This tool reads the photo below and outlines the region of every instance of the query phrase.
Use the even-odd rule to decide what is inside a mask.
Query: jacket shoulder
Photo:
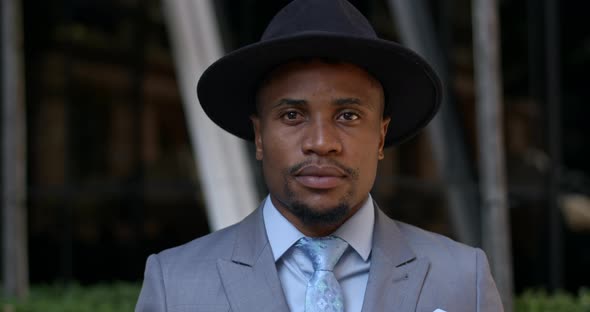
[[[502,305],[494,282],[490,272],[487,257],[481,249],[472,247],[456,241],[442,235],[426,231],[411,225],[395,221],[405,239],[418,258],[427,258],[430,264],[429,272],[422,289],[421,303],[427,305],[434,302],[443,303],[446,311],[502,311]]]
[[[193,263],[206,262],[219,259],[229,259],[231,256],[236,237],[236,228],[239,224],[237,224],[195,239],[182,245],[164,250],[157,254],[159,260],[164,267],[170,264]]]
[[[467,258],[474,260],[479,249],[467,245],[456,241],[448,237],[436,233],[430,232],[412,225],[407,224],[399,221],[394,221],[397,225],[405,240],[406,240],[418,257],[426,257],[432,260],[443,258],[446,259],[455,259],[455,260]]]
[[[146,266],[145,277],[136,311],[160,311],[165,306],[173,309],[178,306],[193,307],[203,306],[212,307],[219,307],[219,310],[227,310],[228,304],[223,290],[223,286],[218,274],[217,263],[219,259],[231,259],[236,237],[237,224],[196,239],[182,245],[165,250],[149,257]]]

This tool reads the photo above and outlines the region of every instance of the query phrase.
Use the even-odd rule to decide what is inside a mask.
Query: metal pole
[[[471,172],[465,144],[462,139],[464,136],[458,126],[458,122],[448,95],[443,98],[443,102],[439,113],[430,124],[427,129],[433,149],[436,162],[441,176],[445,183],[446,192],[453,228],[459,241],[472,245],[480,245],[479,217],[477,209],[478,203],[477,192],[475,188],[474,174]],[[424,0],[389,0],[389,7],[396,23],[403,43],[427,59],[441,76],[444,83],[448,79],[448,71],[442,50],[437,42],[434,29],[427,6]]]
[[[0,9],[1,19],[1,63],[2,75],[0,79],[2,86],[2,132],[2,161],[2,235],[3,243],[2,256],[4,288],[4,295],[8,297],[25,298],[28,293],[28,274],[26,212],[26,151],[24,81],[24,74],[22,62],[23,49],[21,28],[20,1],[16,0],[2,0]]]
[[[480,188],[482,208],[483,246],[491,259],[491,268],[504,304],[505,311],[512,311],[512,296],[513,288],[510,231],[507,198],[502,124],[502,82],[500,72],[500,44],[498,30],[498,6],[495,0],[475,0],[472,8],[475,75],[477,100],[476,104],[480,169]]]
[[[183,103],[201,182],[211,230],[218,230],[241,220],[257,207],[258,200],[253,177],[248,159],[246,146],[244,141],[227,133],[213,123],[205,114],[197,101],[195,90],[197,79],[207,66],[212,63],[222,55],[222,48],[212,1],[172,0],[162,2],[171,41]]]
[[[546,35],[545,45],[546,55],[546,91],[548,130],[549,141],[548,148],[551,162],[550,166],[549,189],[550,196],[549,219],[549,267],[549,278],[551,290],[556,290],[563,287],[562,260],[562,217],[559,210],[558,199],[559,201],[559,182],[561,178],[561,114],[560,110],[561,96],[561,84],[560,65],[559,61],[560,57],[559,38],[559,6],[555,0],[546,0],[544,8]]]

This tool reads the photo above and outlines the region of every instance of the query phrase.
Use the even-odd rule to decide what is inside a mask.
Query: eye
[[[295,111],[286,111],[281,117],[286,120],[293,121],[298,119],[301,118],[301,114],[299,112]]]
[[[338,119],[343,120],[349,121],[353,121],[358,119],[360,118],[358,114],[353,112],[345,112],[338,116]]]

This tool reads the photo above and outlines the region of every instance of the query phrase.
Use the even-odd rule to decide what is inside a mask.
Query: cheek
[[[360,174],[364,177],[370,177],[375,175],[376,173],[378,162],[378,154],[377,148],[372,147],[368,147],[364,151],[358,158],[358,163]]]
[[[282,175],[286,169],[296,163],[295,157],[296,153],[295,146],[292,144],[288,144],[293,140],[287,140],[282,136],[275,132],[276,133],[268,133],[263,137],[261,154],[262,158],[262,164],[266,178],[272,178],[276,179],[276,177]]]
[[[378,156],[380,151],[381,139],[381,132],[379,128],[372,128],[364,130],[362,134],[356,136],[350,140],[349,145],[351,149],[354,149],[354,153],[356,153],[358,158],[369,159],[373,159],[378,160]]]
[[[376,177],[377,168],[379,160],[379,140],[372,136],[373,137],[368,137],[362,140],[358,140],[356,144],[350,147],[353,156],[350,158],[353,158],[355,162],[353,165],[358,168],[359,174],[359,178],[364,180],[364,182],[372,181]]]
[[[299,149],[298,143],[300,140],[301,131],[293,127],[286,127],[278,125],[275,122],[270,124],[266,124],[264,130],[261,134],[262,141],[261,145],[263,150],[263,156],[278,159],[288,158],[293,156]]]

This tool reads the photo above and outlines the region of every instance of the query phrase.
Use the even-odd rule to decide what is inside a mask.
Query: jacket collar
[[[362,312],[389,310],[396,311],[415,311],[421,289],[431,262],[424,258],[418,258],[405,239],[397,223],[385,215],[375,203],[375,224],[371,264]]]
[[[218,259],[217,266],[232,311],[259,311],[263,312],[289,311],[283,292],[270,246],[265,231],[262,213],[262,206],[261,206],[242,221],[236,228],[236,237],[231,259]]]
[[[232,311],[289,311],[277,272],[275,262],[265,230],[261,206],[236,227],[236,238],[231,259],[218,259],[217,265]],[[363,312],[378,311],[385,309],[397,311],[414,311],[427,273],[431,264],[426,258],[418,258],[405,239],[397,223],[385,215],[375,203],[375,224],[369,276],[363,306]]]

